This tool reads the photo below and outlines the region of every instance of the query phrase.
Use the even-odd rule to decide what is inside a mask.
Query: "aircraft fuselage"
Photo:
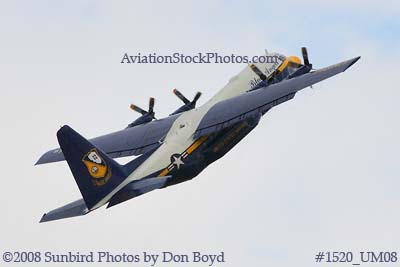
[[[201,137],[195,142],[201,142],[198,148],[193,152],[189,154],[185,153],[171,157],[171,164],[159,174],[166,175],[164,174],[172,175],[172,177],[167,183],[165,187],[189,180],[195,177],[209,165],[222,157],[241,141],[241,140],[257,126],[259,118],[252,119],[249,119],[238,123],[217,133]],[[181,158],[182,162],[179,162],[179,157]]]

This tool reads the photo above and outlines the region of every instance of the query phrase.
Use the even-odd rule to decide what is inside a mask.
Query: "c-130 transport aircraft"
[[[345,71],[361,57],[355,58],[317,70],[313,69],[309,61],[306,48],[302,48],[303,62],[296,56],[287,57],[276,53],[266,53],[266,56],[277,58],[272,62],[251,64],[231,79],[219,92],[199,108],[194,107],[201,94],[197,93],[191,102],[175,88],[174,92],[185,104],[166,118],[155,120],[154,98],[150,98],[149,109],[146,111],[134,105],[130,107],[143,115],[123,129],[110,134],[87,140],[67,125],[58,130],[57,135],[60,148],[48,151],[35,164],[42,164],[66,160],[76,181],[83,198],[44,214],[40,222],[50,221],[65,218],[84,215],[106,204],[107,208],[156,189],[163,188],[189,180],[195,177],[210,164],[223,156],[229,151],[257,126],[262,116],[274,107],[293,98],[297,92],[314,84]],[[122,166],[112,158],[138,155],[138,157]]]

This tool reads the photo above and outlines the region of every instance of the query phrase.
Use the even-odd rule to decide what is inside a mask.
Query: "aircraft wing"
[[[153,149],[159,145],[159,140],[165,136],[175,120],[180,115],[174,115],[165,118],[115,132],[88,140],[92,143],[113,158],[116,158],[134,155],[139,155]],[[64,156],[62,153],[61,149],[57,148],[49,151],[42,155],[35,165],[60,161],[64,161]]]
[[[356,62],[361,57],[357,57],[352,59],[311,72],[295,78],[290,79],[256,90],[219,102],[210,109],[201,121],[194,135],[195,138],[221,130],[247,118],[260,116],[274,106],[278,105],[293,98],[297,91],[299,91],[314,84],[343,72]]]

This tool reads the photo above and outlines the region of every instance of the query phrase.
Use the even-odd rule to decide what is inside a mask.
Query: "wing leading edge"
[[[352,59],[311,72],[298,77],[283,81],[279,83],[271,85],[265,88],[261,88],[257,90],[248,92],[248,93],[219,102],[211,108],[201,121],[194,135],[195,138],[221,130],[249,117],[255,117],[265,113],[274,106],[278,105],[293,98],[296,93],[301,90],[314,84],[343,72],[359,60],[360,56]]]

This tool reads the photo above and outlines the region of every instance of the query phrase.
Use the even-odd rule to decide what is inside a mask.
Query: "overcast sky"
[[[0,252],[34,250],[59,252],[100,250],[131,253],[172,251],[180,254],[195,251],[214,254],[224,250],[227,263],[221,266],[251,266],[298,267],[323,266],[314,262],[315,255],[319,250],[361,251],[400,250],[400,163],[399,156],[400,146],[398,66],[400,59],[400,5],[398,1],[336,1],[332,2],[310,1],[117,1],[87,1],[0,1],[0,55],[1,177],[0,198],[2,205],[0,228]],[[299,56],[301,46],[308,46],[310,61],[318,68],[360,55],[362,59],[346,72],[299,93],[293,100],[275,108],[264,117],[258,128],[226,156],[208,168],[192,181],[142,196],[107,210],[101,209],[84,217],[42,224],[38,223],[43,213],[82,197],[65,162],[33,167],[34,162],[46,151],[58,145],[55,134],[61,125],[68,124],[86,137],[92,137],[123,128],[138,116],[128,108],[131,102],[146,107],[149,96],[156,97],[156,115],[163,118],[182,104],[171,92],[176,87],[190,98],[199,90],[204,93],[198,104],[204,103],[245,66],[238,64],[147,65],[119,64],[124,53],[218,52],[249,55],[262,54],[264,49]]]

